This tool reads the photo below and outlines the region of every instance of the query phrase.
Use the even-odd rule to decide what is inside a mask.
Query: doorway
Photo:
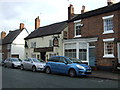
[[[95,47],[91,47],[93,48],[89,48],[89,65],[91,66],[95,66],[95,58],[96,60],[95,55]]]
[[[120,43],[118,43],[118,62],[120,65]]]
[[[45,58],[46,52],[40,52],[41,56],[41,59],[45,61],[46,57]]]

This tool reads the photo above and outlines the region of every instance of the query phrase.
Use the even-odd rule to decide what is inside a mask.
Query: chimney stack
[[[70,4],[70,6],[68,8],[68,20],[72,18],[74,15],[74,8],[72,4]]]
[[[24,29],[24,23],[20,23],[20,25],[19,29],[22,30]]]
[[[40,26],[40,22],[39,15],[35,20],[35,29],[38,29]]]
[[[1,34],[1,39],[4,39],[6,36],[6,32],[2,31]]]
[[[82,7],[81,14],[85,13],[86,11],[86,9],[84,5]]]
[[[113,0],[107,0],[107,2],[108,6],[109,6],[115,3],[117,1]]]

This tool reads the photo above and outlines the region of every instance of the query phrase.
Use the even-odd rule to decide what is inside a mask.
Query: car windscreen
[[[31,59],[35,62],[40,62],[38,59],[34,58]]]
[[[15,61],[18,62],[20,60],[17,58],[11,58],[11,61]]]
[[[74,63],[82,63],[80,59],[74,58],[68,58]]]

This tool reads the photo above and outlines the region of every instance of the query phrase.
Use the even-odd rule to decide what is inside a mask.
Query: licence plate
[[[91,70],[87,70],[86,72],[91,72]]]

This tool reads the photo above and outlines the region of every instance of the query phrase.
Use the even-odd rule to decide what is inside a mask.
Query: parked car
[[[68,74],[66,75],[69,75],[70,77],[79,76],[86,75],[90,75],[91,73],[91,67],[85,64],[81,64],[81,61],[79,59],[75,59],[63,56],[54,56],[50,58],[49,57],[47,64],[46,62],[45,71],[47,74],[55,72],[54,73]]]
[[[10,67],[15,68],[16,67],[20,67],[21,63],[19,59],[17,58],[7,58],[4,62],[4,66],[6,67]]]
[[[41,62],[37,59],[35,58],[30,58],[23,60],[21,64],[21,70],[26,69],[34,71],[32,72],[39,71],[44,71],[44,68],[46,64],[43,60],[43,62]]]

